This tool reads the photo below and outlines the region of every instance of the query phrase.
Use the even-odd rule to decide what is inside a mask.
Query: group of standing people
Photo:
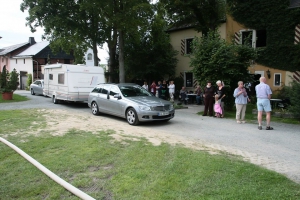
[[[260,84],[256,85],[255,88],[257,101],[256,106],[257,104],[257,109],[258,129],[262,131],[262,119],[263,111],[265,111],[266,115],[266,130],[273,130],[273,127],[270,126],[271,116],[271,105],[270,101],[272,93],[271,88],[266,83],[266,78],[264,77],[260,77],[259,82],[260,80]],[[250,103],[250,99],[248,96],[245,87],[244,89],[244,84],[242,81],[238,81],[238,86],[235,90],[233,96],[235,97],[236,111],[236,117],[237,123],[245,123],[245,116],[246,106],[249,101]]]
[[[204,104],[205,106],[203,116],[208,116],[206,115],[213,116],[223,118],[224,116],[224,103],[223,99],[226,97],[224,85],[222,81],[216,81],[216,88],[212,87],[211,81],[207,81],[207,85],[204,89],[203,98],[204,96]],[[266,83],[266,78],[261,76],[260,80],[260,84],[256,85],[255,88],[257,100],[257,107],[258,115],[257,113],[258,125],[258,129],[262,131],[262,117],[264,111],[266,114],[266,130],[273,130],[273,127],[270,126],[271,116],[271,105],[270,101],[272,93],[270,87]],[[238,81],[238,87],[234,91],[233,96],[235,97],[236,115],[236,120],[238,124],[246,123],[245,118],[246,107],[248,102],[251,102],[244,85],[243,81]],[[212,114],[215,113],[215,115]]]
[[[202,90],[200,86],[198,85],[195,90],[197,105],[200,105],[203,100],[204,106],[204,112],[202,116],[212,116],[220,118],[224,118],[224,99],[226,96],[226,90],[222,81],[218,80],[216,83],[216,87],[213,86],[211,81],[207,81],[207,84],[203,90]],[[272,93],[270,87],[266,83],[266,78],[261,76],[260,83],[255,88],[257,100],[258,122],[258,129],[262,131],[262,118],[263,110],[266,114],[266,130],[273,130],[273,127],[270,126],[271,116],[271,106],[270,101]],[[246,107],[248,102],[251,102],[244,85],[243,81],[239,81],[237,87],[234,91],[233,96],[235,97],[236,115],[236,120],[238,124],[246,123],[245,118]],[[168,99],[167,93],[169,95],[170,101],[174,101],[175,86],[173,81],[169,81],[169,85],[165,82],[158,81],[157,85],[154,80],[149,88],[147,82],[144,82],[144,85],[142,87],[149,91],[155,96],[164,99]],[[180,95],[185,101],[184,94],[187,94],[187,92],[183,86],[180,91]]]
[[[175,86],[174,81],[169,81],[169,85],[165,80],[163,82],[159,81],[158,81],[157,85],[155,81],[154,80],[149,88],[147,82],[144,82],[144,84],[142,87],[148,91],[149,91],[155,96],[159,98],[165,99],[166,101],[169,97],[170,99],[170,101],[174,101]]]
[[[204,111],[203,116],[212,116],[222,118],[224,117],[224,99],[226,95],[225,93],[225,89],[224,84],[222,81],[218,80],[216,83],[217,86],[216,87],[212,86],[212,82],[211,81],[207,81],[207,85],[205,87],[203,92],[204,104]],[[214,114],[215,111],[215,116]]]

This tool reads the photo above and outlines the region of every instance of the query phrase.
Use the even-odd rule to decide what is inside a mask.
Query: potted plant
[[[0,78],[1,76],[0,83],[0,90],[2,94],[3,100],[12,100],[13,93],[17,88],[19,83],[18,80],[19,73],[17,73],[16,69],[13,69],[13,71],[9,73],[5,66],[4,65]]]

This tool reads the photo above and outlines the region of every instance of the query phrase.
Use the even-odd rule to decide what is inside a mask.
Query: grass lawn
[[[120,142],[114,140],[110,135],[115,132],[111,130],[100,131],[96,134],[87,131],[70,130],[65,136],[51,136],[48,132],[43,114],[38,120],[32,116],[36,116],[37,110],[15,110],[13,111],[1,111],[0,120],[0,137],[5,136],[10,141],[30,155],[50,170],[76,187],[82,190],[96,199],[212,199],[300,199],[300,185],[293,182],[279,174],[245,162],[235,156],[227,155],[211,155],[206,152],[165,144],[158,146],[154,146],[146,140],[132,141],[128,136],[128,140]],[[0,199],[79,199],[57,184],[29,163],[14,151],[0,142]],[[38,132],[36,136],[28,133],[34,131]]]
[[[2,95],[1,93],[0,96],[0,103],[7,103],[16,102],[25,101],[29,100],[27,97],[16,94],[13,94],[13,100],[3,100]]]
[[[255,109],[256,109],[256,104],[251,104],[251,103],[247,105],[246,113],[245,118],[245,120],[248,122],[257,123],[257,114],[252,114],[252,110]],[[271,116],[271,122],[278,122],[285,123],[296,124],[300,124],[300,123],[299,119],[289,118],[284,118]],[[236,119],[236,111],[235,107],[231,110],[225,110],[225,118]],[[201,115],[204,113],[202,112],[197,113],[200,115]],[[263,121],[265,121],[265,114],[263,117]]]

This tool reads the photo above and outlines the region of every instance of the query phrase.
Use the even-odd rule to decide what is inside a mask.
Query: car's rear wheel
[[[126,118],[127,122],[131,125],[138,125],[139,123],[139,121],[138,116],[136,112],[133,108],[129,108],[126,113]]]
[[[59,102],[58,98],[57,100],[55,94],[52,99],[52,100],[54,104],[58,104]]]
[[[93,115],[99,115],[100,114],[99,109],[99,108],[96,102],[92,102],[91,105],[91,110]]]
[[[34,91],[35,90],[31,89],[31,95],[35,95]]]

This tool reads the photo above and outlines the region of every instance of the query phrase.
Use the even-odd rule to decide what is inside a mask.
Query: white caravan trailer
[[[44,87],[43,94],[52,98],[54,104],[58,103],[60,100],[76,102],[83,102],[88,100],[89,94],[95,86],[99,83],[105,83],[104,71],[102,67],[93,67],[80,65],[60,64],[53,64],[49,65],[44,65]]]

